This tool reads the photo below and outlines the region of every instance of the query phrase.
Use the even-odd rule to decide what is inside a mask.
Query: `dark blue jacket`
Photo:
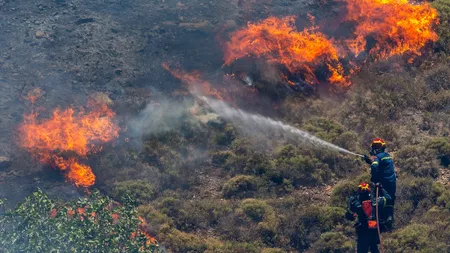
[[[373,161],[371,165],[371,181],[375,183],[380,183],[384,185],[387,184],[396,182],[396,176],[395,169],[392,157],[387,152],[384,152],[377,154]]]

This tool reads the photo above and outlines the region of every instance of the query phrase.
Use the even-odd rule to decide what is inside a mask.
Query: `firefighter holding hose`
[[[377,186],[379,193],[382,193],[378,196],[374,196],[369,184],[364,182],[358,185],[357,193],[349,198],[347,211],[345,215],[346,219],[353,221],[357,217],[357,221],[354,226],[357,234],[357,253],[367,253],[369,250],[373,253],[379,253],[378,245],[381,243],[381,238],[380,233],[386,229],[386,207],[388,202],[390,202],[391,198],[388,192],[383,189],[381,185]]]
[[[393,160],[390,154],[385,151],[386,147],[386,143],[383,139],[379,138],[375,138],[371,144],[371,149],[370,153],[373,157],[372,159],[366,155],[363,156],[364,161],[370,165],[371,177],[371,182],[378,186],[382,186],[390,196],[390,199],[385,207],[386,211],[386,225],[388,229],[392,229],[393,223],[395,198],[396,194],[396,175]]]

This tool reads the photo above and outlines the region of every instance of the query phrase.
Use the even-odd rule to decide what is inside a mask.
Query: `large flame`
[[[328,80],[332,83],[346,84],[343,74],[343,68],[339,61],[338,52],[331,41],[323,34],[317,31],[315,27],[301,31],[297,31],[295,24],[295,17],[289,16],[281,19],[274,17],[270,17],[259,23],[253,24],[249,23],[246,27],[233,33],[229,42],[226,45],[224,58],[226,66],[238,59],[249,56],[254,57],[262,57],[272,63],[283,65],[291,74],[296,75],[301,74],[308,83],[313,84],[319,83],[314,72],[318,66],[326,66],[331,74]]]
[[[72,108],[64,110],[58,109],[54,110],[51,117],[45,120],[38,120],[38,113],[34,112],[24,116],[24,121],[20,126],[20,145],[32,153],[41,162],[58,168],[65,172],[66,179],[73,183],[78,187],[89,187],[95,183],[95,176],[89,166],[80,163],[77,158],[86,159],[88,154],[96,152],[101,149],[101,144],[113,140],[118,136],[119,128],[113,121],[115,114],[104,102],[95,102],[93,101],[88,104],[88,112],[82,108],[77,112]]]
[[[438,23],[438,12],[427,3],[416,4],[410,3],[406,0],[344,0],[347,4],[348,13],[346,19],[350,21],[354,21],[356,25],[354,32],[357,38],[346,41],[348,46],[356,56],[365,50],[369,50],[370,55],[376,59],[384,58],[409,52],[420,55],[420,50],[428,41],[435,41],[439,38],[433,30],[433,26]],[[375,44],[370,48],[366,48],[368,38],[375,39]]]

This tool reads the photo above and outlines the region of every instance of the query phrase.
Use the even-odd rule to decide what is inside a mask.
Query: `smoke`
[[[264,133],[272,139],[275,140],[283,138],[287,138],[296,141],[300,141],[305,144],[308,144],[313,147],[318,148],[323,148],[357,156],[362,156],[358,154],[337,146],[296,128],[278,121],[258,115],[248,113],[241,110],[232,108],[222,101],[212,99],[205,97],[201,97],[209,106],[221,116],[235,122],[240,126],[251,130],[251,132],[255,132]]]
[[[149,103],[133,118],[127,123],[128,134],[132,139],[140,140],[146,136],[164,133],[176,130],[179,131],[183,124],[195,124],[195,122],[190,115],[190,108],[194,108],[192,99],[185,98],[181,100],[166,97],[162,95],[158,95],[158,100]]]

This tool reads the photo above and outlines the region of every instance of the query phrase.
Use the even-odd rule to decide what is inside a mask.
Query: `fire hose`
[[[379,218],[378,205],[379,191],[379,187],[377,184],[376,189],[376,216],[377,230],[380,242],[380,249],[381,253],[384,253],[384,250],[382,242],[382,238],[380,230]]]

